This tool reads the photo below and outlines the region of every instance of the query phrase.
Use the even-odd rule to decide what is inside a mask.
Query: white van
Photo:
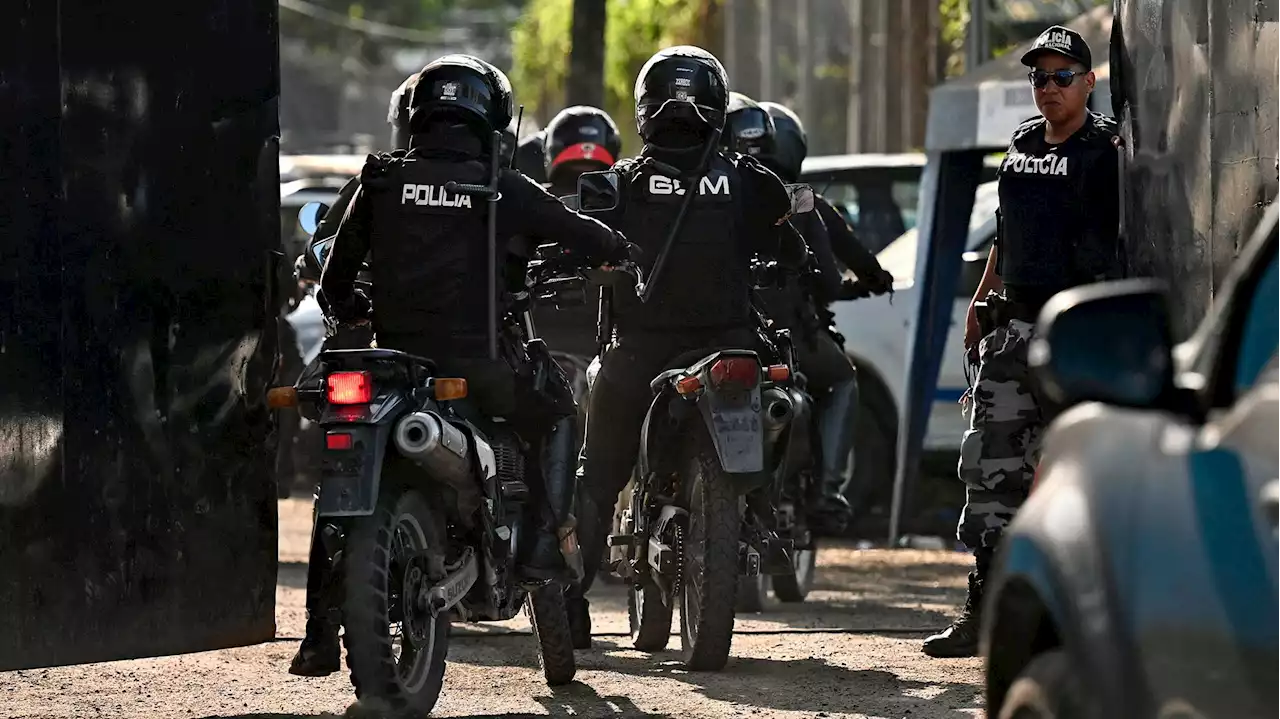
[[[895,277],[895,294],[833,304],[836,326],[846,339],[846,349],[858,367],[862,409],[859,422],[856,452],[856,492],[880,491],[891,482],[894,474],[898,419],[905,394],[910,336],[919,308],[919,294],[914,281],[919,246],[917,230],[913,227],[877,254],[880,264]],[[986,182],[977,188],[963,263],[952,308],[951,330],[944,345],[943,355],[924,443],[925,453],[946,454],[957,461],[961,437],[968,426],[958,402],[967,386],[963,363],[963,327],[967,306],[981,278],[996,228],[995,212],[998,206],[997,182]]]

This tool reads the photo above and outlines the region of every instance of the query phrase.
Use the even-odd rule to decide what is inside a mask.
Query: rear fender
[[[341,451],[322,450],[320,489],[316,507],[318,517],[347,517],[371,515],[376,507],[382,472],[392,428],[399,417],[410,410],[411,405],[401,394],[389,394],[366,406],[326,406],[320,418],[320,423],[325,432],[338,431],[353,435],[353,449]]]
[[[750,390],[729,392],[720,391],[707,387],[697,400],[698,407],[714,446],[722,468],[726,472],[732,474],[758,473],[764,469],[764,434],[760,415],[761,409],[760,390],[758,386]]]
[[[664,387],[660,389],[652,401],[649,409],[645,416],[641,429],[639,453],[637,459],[638,476],[643,479],[648,478],[653,470],[650,454],[651,441],[656,439],[652,428],[653,419],[657,412],[663,411],[673,398],[678,396],[673,390]]]

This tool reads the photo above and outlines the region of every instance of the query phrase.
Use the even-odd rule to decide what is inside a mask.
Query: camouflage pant
[[[1032,324],[1015,319],[991,332],[980,344],[980,363],[973,393],[970,427],[962,439],[958,476],[966,484],[966,502],[958,527],[958,538],[970,549],[995,548],[1004,529],[1028,495],[1038,455],[1043,423],[1040,410],[1030,390],[1027,362],[1028,348],[1034,329]]]

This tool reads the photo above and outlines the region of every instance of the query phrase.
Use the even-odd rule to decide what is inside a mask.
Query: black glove
[[[358,289],[353,291],[351,295],[343,301],[330,303],[329,312],[336,321],[342,324],[356,324],[369,321],[372,311],[371,303],[362,291]]]
[[[617,243],[613,249],[601,258],[602,264],[611,265],[618,265],[630,262],[637,264],[642,256],[642,252],[640,248],[633,243],[628,242],[622,233],[617,233],[615,237]]]
[[[868,297],[871,295],[870,288],[861,280],[851,280],[845,279],[840,286],[839,300],[854,300]]]
[[[893,291],[894,278],[890,273],[882,268],[877,268],[875,274],[870,277],[858,277],[861,281],[872,294],[881,295]]]

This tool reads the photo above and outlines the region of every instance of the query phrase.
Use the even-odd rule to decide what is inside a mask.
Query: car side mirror
[[[785,187],[790,197],[791,205],[791,215],[813,212],[815,204],[815,198],[813,190],[809,184],[803,183],[797,183],[795,184],[787,184]]]
[[[329,206],[323,203],[314,201],[306,204],[299,210],[299,223],[302,229],[309,235],[314,235],[317,230],[319,225],[329,210]]]
[[[620,176],[618,172],[611,170],[582,173],[578,178],[577,191],[577,209],[584,213],[608,211],[616,208],[620,200]]]
[[[1125,407],[1152,408],[1170,395],[1174,377],[1172,320],[1165,288],[1161,283],[1148,280],[1128,280],[1085,286],[1061,293],[1050,299],[1040,314],[1035,338],[1030,343],[1028,361],[1041,390],[1049,400],[1063,407],[1091,400]]]

